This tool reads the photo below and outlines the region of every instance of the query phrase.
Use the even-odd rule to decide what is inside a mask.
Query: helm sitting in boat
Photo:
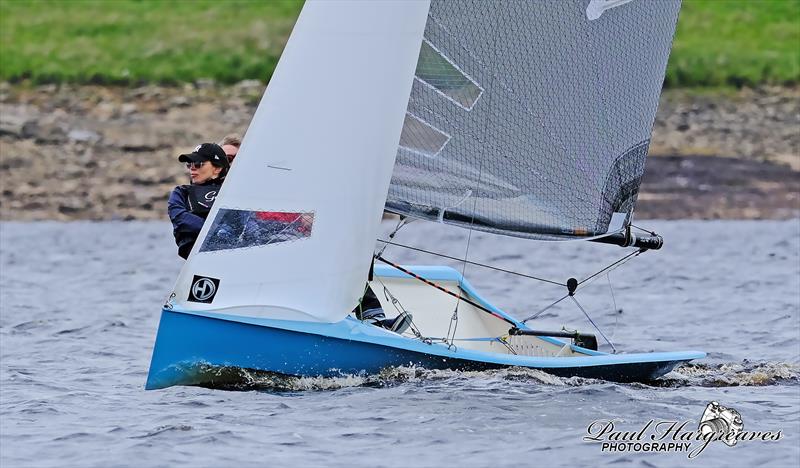
[[[184,154],[180,155],[178,160],[185,163],[190,172],[190,177],[193,184],[201,184],[213,179],[220,178],[224,178],[229,168],[229,162],[226,153],[219,145],[212,143],[204,143],[197,146],[192,153]]]
[[[225,152],[220,146],[213,143],[204,143],[195,147],[193,152],[179,156],[179,161],[186,163],[191,179],[191,184],[177,186],[170,195],[168,203],[168,212],[173,225],[173,232],[178,249],[178,254],[183,258],[187,258],[202,228],[205,219],[209,213],[230,166]]]

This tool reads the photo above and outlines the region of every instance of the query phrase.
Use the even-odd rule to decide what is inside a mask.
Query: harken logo
[[[188,300],[193,302],[210,303],[212,302],[219,287],[219,279],[194,275],[189,294]]]

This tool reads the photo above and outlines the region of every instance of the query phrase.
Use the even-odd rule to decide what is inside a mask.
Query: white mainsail
[[[399,142],[430,2],[426,1],[337,2],[307,1],[246,135],[240,151],[195,246],[178,279],[171,304],[184,310],[219,310],[244,315],[284,319],[335,322],[348,315],[363,292]]]
[[[391,211],[408,216],[499,234],[542,240],[586,240],[614,233],[615,212],[626,215],[625,225],[631,221],[643,173],[671,44],[680,8],[680,0],[569,0],[535,1],[432,0],[404,128],[386,206]]]

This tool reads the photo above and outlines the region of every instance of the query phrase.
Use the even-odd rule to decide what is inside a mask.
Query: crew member
[[[230,166],[225,152],[219,145],[212,143],[204,143],[197,146],[192,153],[179,155],[178,160],[186,164],[191,179],[191,184],[177,186],[170,195],[168,203],[168,213],[174,228],[173,232],[178,249],[178,255],[186,260],[190,253]]]
[[[229,134],[224,137],[218,144],[225,152],[227,156],[229,163],[233,163],[233,161],[236,156],[241,145],[241,138],[236,134]]]

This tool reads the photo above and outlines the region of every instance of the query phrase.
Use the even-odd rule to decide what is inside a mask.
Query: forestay
[[[606,234],[615,212],[630,221],[643,173],[657,106],[681,0],[590,0],[536,1],[432,0],[386,206],[397,213],[508,235],[541,239],[584,238]]]
[[[244,315],[299,320],[338,321],[349,313],[364,290],[411,87],[429,5],[428,1],[306,2],[279,63],[245,137],[241,149],[194,248],[177,281],[171,306],[187,310],[219,310]]]

